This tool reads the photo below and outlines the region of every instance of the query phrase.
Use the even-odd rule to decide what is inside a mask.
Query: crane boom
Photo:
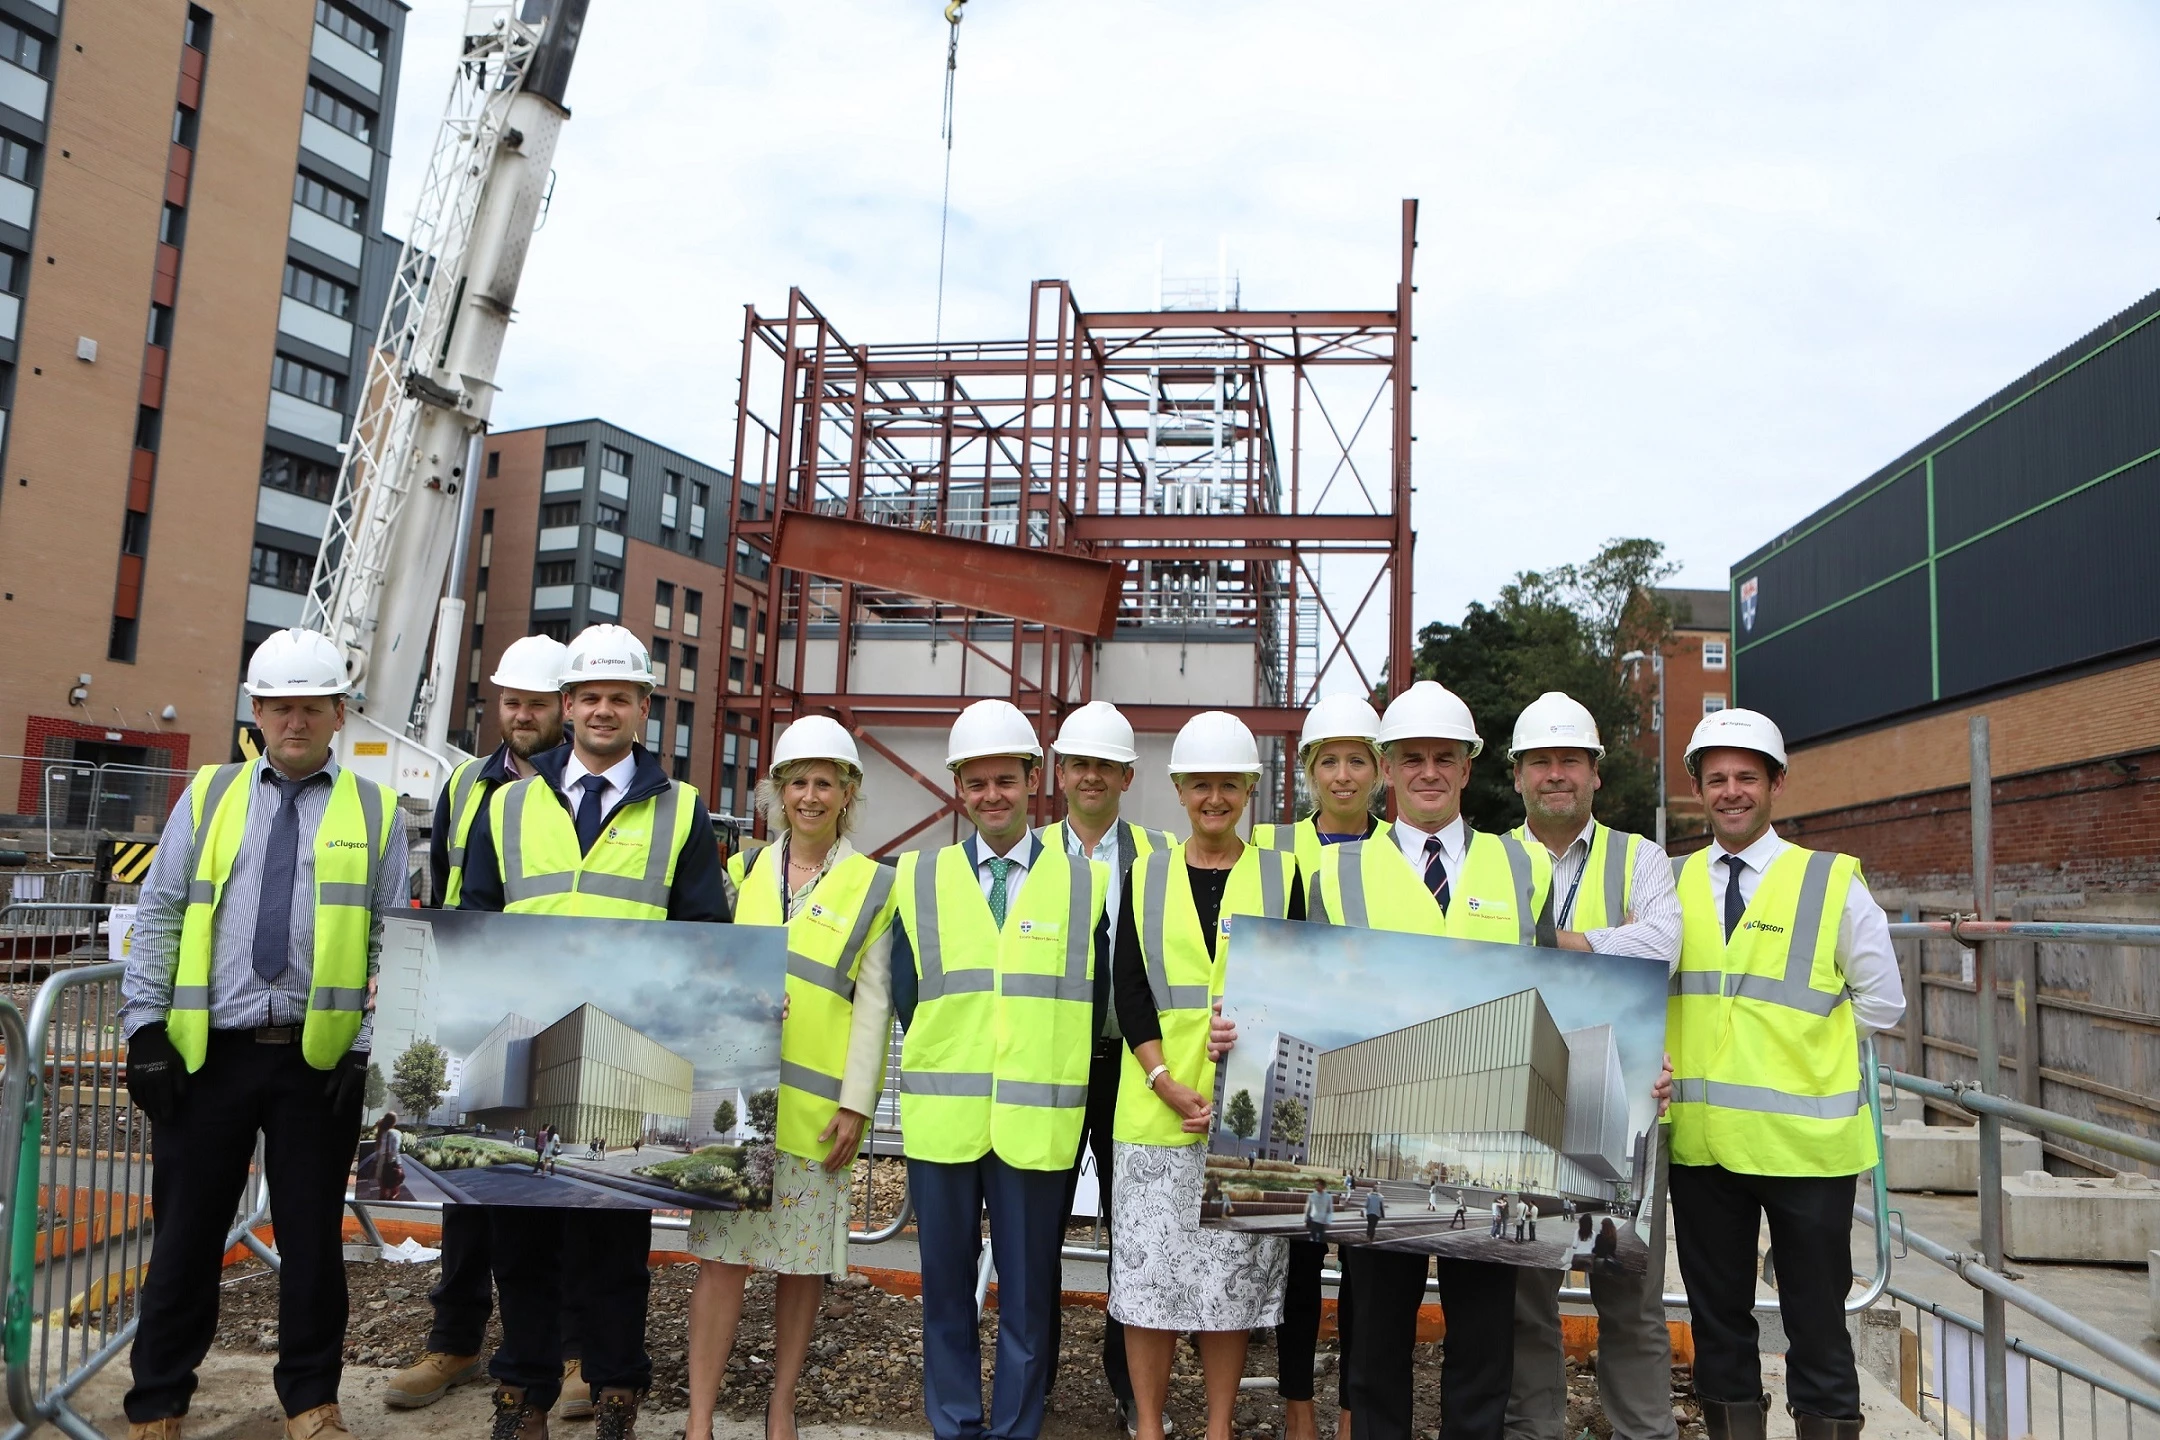
[[[323,631],[344,649],[352,686],[347,725],[339,737],[339,761],[408,795],[430,799],[460,753],[445,743],[455,689],[450,672],[463,627],[463,598],[443,595],[445,570],[470,508],[460,500],[496,395],[495,375],[529,244],[547,191],[555,145],[567,113],[562,98],[588,0],[475,1],[468,6],[461,55],[413,217],[395,268],[306,603],[303,625]]]

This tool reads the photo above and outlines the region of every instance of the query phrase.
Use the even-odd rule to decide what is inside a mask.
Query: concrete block
[[[1979,1178],[1978,1126],[1930,1126],[1915,1117],[1884,1129],[1884,1154],[1888,1186],[1892,1191],[1977,1194]],[[2005,1128],[2001,1138],[2001,1173],[2006,1176],[2044,1169],[2042,1142],[2033,1135]]]
[[[2132,1265],[2144,1262],[2160,1246],[2160,1183],[2142,1175],[2125,1173],[2111,1180],[2058,1177],[2036,1170],[2003,1180],[2003,1226],[2005,1254],[2017,1259],[2097,1262]]]
[[[2160,1250],[2148,1251],[2147,1261],[2148,1269],[2149,1309],[2148,1334],[2160,1337]]]

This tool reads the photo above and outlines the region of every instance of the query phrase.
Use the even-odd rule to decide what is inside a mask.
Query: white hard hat
[[[1483,743],[1476,730],[1475,721],[1466,703],[1439,683],[1429,680],[1417,682],[1391,701],[1382,717],[1378,738],[1383,745],[1414,739],[1453,739],[1467,742],[1472,759],[1481,753]]]
[[[1750,709],[1730,708],[1707,714],[1695,727],[1684,756],[1684,765],[1691,777],[1697,773],[1697,756],[1704,750],[1712,748],[1735,748],[1755,751],[1768,756],[1781,771],[1788,763],[1784,739],[1778,726],[1762,713]]]
[[[293,628],[276,631],[260,643],[250,659],[245,688],[251,697],[343,696],[349,688],[343,655],[338,646],[325,635],[307,629]]]
[[[1381,717],[1364,696],[1352,693],[1321,697],[1308,711],[1302,726],[1298,752],[1301,764],[1314,747],[1335,740],[1358,740],[1377,748]]]
[[[1586,707],[1563,692],[1553,691],[1543,694],[1524,708],[1516,720],[1509,749],[1511,761],[1532,750],[1544,748],[1580,748],[1600,757],[1605,752],[1594,718]]]
[[[1111,702],[1096,700],[1083,705],[1071,713],[1062,724],[1053,747],[1060,755],[1091,757],[1130,765],[1137,759],[1133,727]]]
[[[582,631],[568,646],[562,671],[558,678],[559,688],[566,689],[587,681],[624,681],[651,689],[656,682],[645,646],[627,629],[614,624],[595,624]]]
[[[1261,766],[1257,743],[1252,731],[1236,716],[1220,711],[1207,711],[1196,715],[1180,729],[1173,743],[1168,771],[1173,775],[1219,773],[1260,774]]]
[[[770,761],[774,769],[794,761],[820,759],[837,762],[859,775],[862,768],[859,753],[852,735],[835,719],[821,715],[806,715],[792,722],[775,743]]]
[[[504,651],[490,680],[492,684],[514,690],[537,693],[552,693],[558,690],[560,678],[568,666],[567,647],[549,635],[531,635],[513,641]]]
[[[1038,737],[1024,714],[1007,700],[985,699],[970,704],[956,720],[950,732],[947,762],[948,769],[955,770],[969,760],[993,756],[1022,756],[1041,761],[1043,753]]]

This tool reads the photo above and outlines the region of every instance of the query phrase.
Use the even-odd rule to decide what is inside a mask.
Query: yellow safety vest
[[[1729,942],[1709,881],[1714,846],[1685,858],[1677,885],[1683,912],[1683,949],[1668,1005],[1667,1045],[1674,1067],[1674,1098],[1669,1111],[1671,1154],[1674,1164],[1715,1165],[1743,1174],[1832,1177],[1858,1174],[1875,1166],[1879,1157],[1871,1110],[1862,1087],[1858,1034],[1836,950],[1847,895],[1860,877],[1859,862],[1851,856],[1788,846],[1771,861]]]
[[[1293,858],[1289,852],[1246,846],[1227,878],[1212,957],[1204,940],[1182,843],[1134,864],[1128,903],[1132,905],[1150,988],[1161,1027],[1163,1058],[1171,1077],[1204,1095],[1213,1095],[1217,1065],[1206,1053],[1214,1002],[1223,995],[1233,916],[1247,915],[1286,919]],[[1121,1142],[1166,1146],[1198,1145],[1208,1137],[1183,1131],[1181,1118],[1149,1089],[1141,1066],[1128,1047],[1124,1052],[1113,1136]]]
[[[1581,932],[1621,925],[1631,908],[1634,866],[1643,837],[1629,832],[1620,832],[1593,820],[1590,850],[1578,883],[1572,908],[1566,916],[1558,914],[1567,897],[1557,887],[1552,891],[1556,926]],[[1550,855],[1524,825],[1509,833],[1527,848]],[[1608,905],[1607,896],[1618,896],[1618,905]]]
[[[1095,1033],[1093,1011],[1094,933],[1105,907],[1108,867],[1043,845],[1009,905],[1002,932],[995,926],[966,844],[903,855],[896,883],[898,917],[911,945],[919,998],[903,1042],[899,1090],[905,1154],[910,1158],[943,1163],[969,1163],[992,1151],[1015,1169],[1060,1170],[1073,1165],[1082,1126]]]
[[[471,829],[481,809],[480,783],[485,759],[474,757],[459,763],[451,772],[446,787],[446,833],[432,838],[432,843],[446,846],[448,866],[444,892],[437,902],[442,909],[456,908],[461,897],[466,848]]]
[[[1333,846],[1321,841],[1316,814],[1290,824],[1255,824],[1252,828],[1252,844],[1258,848],[1286,852],[1294,855],[1307,888],[1309,906],[1314,893],[1323,852],[1347,842],[1338,842]],[[1386,827],[1385,821],[1373,818],[1366,832],[1367,840],[1382,833]]]
[[[866,946],[892,924],[895,870],[858,853],[841,858],[817,883],[810,897],[790,919],[786,913],[781,845],[766,845],[753,860],[737,853],[726,864],[738,894],[734,916],[736,924],[785,926],[788,932],[787,1017],[783,1023],[776,1142],[782,1151],[822,1162],[828,1149],[817,1141],[839,1108],[854,1015],[853,998]]]
[[[302,1029],[302,1055],[311,1067],[328,1071],[350,1049],[360,1030],[367,1001],[368,961],[375,886],[398,816],[395,800],[384,787],[340,768],[314,839],[314,927],[308,1007]],[[188,891],[166,1032],[190,1073],[204,1063],[210,1029],[210,983],[215,916],[240,847],[254,788],[251,763],[200,768],[188,790],[192,828]]]
[[[1133,842],[1135,860],[1169,848],[1178,842],[1166,831],[1150,829],[1122,820],[1114,823],[1129,830]],[[1040,833],[1041,844],[1067,853],[1069,829],[1067,821],[1053,822]]]
[[[489,800],[491,828],[503,882],[504,912],[666,920],[675,865],[694,821],[695,788],[671,779],[666,790],[616,809],[589,853],[581,853],[573,817],[544,777],[533,776],[497,788]]]
[[[1536,944],[1538,916],[1551,890],[1551,858],[1541,845],[1524,845],[1511,835],[1471,832],[1464,862],[1450,878],[1450,903],[1445,914],[1390,832],[1371,839],[1326,847],[1313,888],[1312,919],[1346,925],[1524,945]]]

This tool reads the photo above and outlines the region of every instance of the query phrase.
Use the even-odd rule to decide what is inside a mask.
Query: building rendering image
[[[552,1126],[572,1144],[600,1137],[613,1147],[644,1139],[679,1142],[690,1133],[693,1104],[693,1062],[649,1039],[598,1007],[586,1003],[546,1026],[518,1014],[506,1015],[464,1059],[456,1108],[466,1122],[501,1133]]]

